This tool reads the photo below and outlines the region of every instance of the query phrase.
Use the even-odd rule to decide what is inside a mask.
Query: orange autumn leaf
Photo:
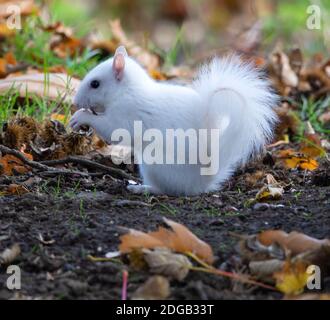
[[[146,233],[138,231],[133,229],[129,229],[128,233],[120,237],[121,243],[118,248],[122,253],[126,253],[130,252],[134,249],[141,248],[151,249],[159,247],[166,247],[176,252],[185,253],[191,252],[203,260],[210,264],[212,264],[214,260],[213,253],[211,247],[197,237],[188,229],[184,226],[171,220],[164,218],[164,221],[168,228],[163,227],[159,227],[157,231]]]
[[[14,55],[10,50],[9,52],[7,52],[4,56],[5,61],[6,59],[7,64],[13,65],[17,65],[17,61]]]
[[[12,52],[8,52],[1,58],[0,59],[0,77],[4,77],[8,75],[8,65],[14,66],[17,65],[17,62],[15,57]]]
[[[17,173],[23,174],[29,171],[24,165],[21,160],[12,155],[6,155],[0,158],[0,173],[6,175],[13,175],[14,171],[19,172]]]
[[[159,71],[160,70],[153,69],[151,70],[149,70],[149,74],[153,79],[158,80],[166,80],[168,79],[165,74]]]
[[[260,243],[266,246],[272,245],[273,243],[277,243],[284,248],[290,250],[294,255],[311,250],[315,250],[319,248],[323,245],[330,245],[330,239],[324,239],[320,240],[295,231],[288,233],[284,231],[280,230],[268,230],[263,232],[258,235],[258,239]]]
[[[19,159],[13,155],[12,155],[7,154],[1,157],[0,158],[0,173],[6,175],[13,175],[15,171],[16,172],[20,174],[28,173],[29,169],[20,159]],[[29,160],[33,160],[33,156],[30,154],[24,152],[24,150],[20,150],[23,155]]]
[[[54,113],[53,114],[52,113],[50,117],[52,121],[53,120],[59,121],[65,124],[67,124],[68,120],[68,117],[62,114]]]
[[[302,153],[296,152],[295,151],[291,149],[286,149],[288,150],[283,150],[279,151],[277,157],[283,161],[284,165],[288,168],[292,169],[293,168],[297,168],[305,170],[309,170],[312,171],[318,168],[318,162],[310,157],[306,156]]]

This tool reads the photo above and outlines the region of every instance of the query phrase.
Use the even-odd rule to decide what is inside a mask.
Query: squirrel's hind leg
[[[161,194],[161,192],[156,188],[149,185],[128,185],[126,189],[135,194]]]

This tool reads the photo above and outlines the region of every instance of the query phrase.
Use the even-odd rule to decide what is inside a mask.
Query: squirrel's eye
[[[100,83],[98,80],[92,80],[90,84],[91,88],[95,89],[99,87]]]

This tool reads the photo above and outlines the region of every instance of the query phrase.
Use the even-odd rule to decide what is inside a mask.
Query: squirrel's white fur
[[[80,109],[72,116],[71,125],[75,130],[85,124],[94,128],[99,135],[108,141],[113,131],[118,128],[127,129],[133,137],[133,120],[142,120],[143,129],[156,128],[165,134],[165,129],[205,129],[216,128],[220,129],[219,169],[215,175],[200,175],[201,164],[156,164],[148,165],[143,162],[140,166],[140,172],[143,178],[143,186],[130,186],[129,189],[136,192],[164,193],[174,195],[192,195],[217,190],[223,181],[227,179],[238,165],[244,163],[252,155],[260,151],[271,136],[276,117],[273,108],[278,100],[260,71],[250,64],[242,62],[239,57],[233,55],[225,58],[215,58],[208,64],[202,67],[197,78],[190,87],[154,81],[139,64],[125,54],[124,50],[121,46],[114,57],[102,63],[89,72],[81,84],[74,102]],[[90,108],[104,108],[104,113],[96,114],[86,111]],[[99,81],[99,88],[93,89],[90,85],[93,80]]]

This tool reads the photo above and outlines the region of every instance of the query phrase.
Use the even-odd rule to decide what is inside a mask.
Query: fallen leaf
[[[281,199],[284,191],[284,189],[280,187],[265,186],[261,189],[260,189],[256,196],[256,200],[259,201],[276,200]]]
[[[292,49],[289,55],[289,59],[290,65],[293,71],[294,71],[298,76],[303,65],[303,58],[301,50],[298,48]]]
[[[128,233],[120,237],[121,243],[118,249],[123,253],[129,252],[134,248],[143,248],[150,249],[158,247],[165,247],[177,252],[184,253],[191,252],[211,265],[213,263],[214,259],[211,247],[206,243],[202,241],[184,226],[168,219],[164,218],[164,221],[168,228],[160,227],[157,231],[146,233],[132,229],[128,229]]]
[[[12,247],[8,248],[7,248],[1,253],[0,254],[0,265],[8,265],[12,263],[19,255],[21,251],[19,244],[14,244]]]
[[[16,157],[12,155],[6,154],[5,156],[1,157],[0,158],[0,173],[9,176],[13,175],[16,172],[20,174],[22,174],[26,173],[30,171],[30,169],[28,166],[24,165],[22,161]]]
[[[256,201],[279,200],[278,199],[282,198],[284,191],[283,187],[280,185],[272,175],[268,174],[266,176],[267,181],[267,185],[263,186],[259,191],[255,197]]]
[[[323,245],[330,245],[330,239],[324,239],[320,240],[306,235],[305,234],[293,231],[289,233],[287,233],[281,230],[268,230],[263,232],[258,235],[258,239],[260,243],[266,246],[269,246],[276,242],[277,243],[284,248],[288,249],[294,255],[307,251],[312,250],[316,250]]]
[[[265,245],[260,242],[257,235],[253,235],[249,236],[240,236],[241,239],[237,247],[238,251],[244,260],[251,261],[263,261],[273,259],[281,260],[285,258],[285,253],[283,249],[275,242],[270,245]]]
[[[111,34],[117,42],[126,47],[130,55],[132,55],[139,62],[145,67],[149,70],[154,70],[158,68],[160,64],[159,58],[157,55],[153,54],[148,50],[141,47],[134,42],[128,39],[124,31],[123,30],[119,19],[111,20],[110,23]]]
[[[53,113],[53,115],[52,113],[50,117],[52,121],[53,120],[59,121],[66,125],[67,124],[69,119],[66,115],[56,113]]]
[[[134,292],[132,296],[132,300],[163,300],[169,297],[170,293],[170,287],[168,279],[165,277],[157,275],[151,277]]]
[[[51,50],[59,57],[63,59],[66,58],[70,57],[74,57],[77,53],[81,54],[84,48],[84,46],[81,40],[77,38],[71,37],[64,37],[51,43]]]
[[[26,97],[27,93],[36,95],[43,98],[45,97],[51,100],[57,100],[61,97],[65,96],[64,99],[65,102],[72,102],[73,97],[80,83],[80,80],[71,77],[66,74],[55,73],[51,73],[46,75],[42,73],[37,73],[33,74],[29,74],[17,76],[10,76],[4,79],[0,79],[0,93],[4,93],[14,88],[18,90],[21,97]]]
[[[281,260],[275,259],[271,259],[269,260],[255,261],[251,261],[249,264],[249,268],[252,274],[253,275],[257,277],[258,279],[271,282],[272,275],[276,272],[279,272],[283,267],[285,262]]]
[[[305,133],[304,138],[301,144],[300,152],[309,157],[314,158],[321,156],[324,156],[326,153],[321,144],[321,139],[319,135],[317,134],[309,121],[306,122],[307,129]]]
[[[285,166],[286,167],[291,169],[298,168],[300,169],[312,171],[318,168],[318,162],[310,157],[306,156],[303,154],[295,151],[291,149],[288,149],[284,150],[280,150],[277,154],[277,158],[281,160]]]
[[[278,272],[275,272],[273,276],[276,280],[276,287],[282,292],[288,295],[297,295],[303,292],[305,286],[306,286],[309,275],[306,271],[306,265],[302,263],[293,264],[288,260],[284,265],[282,270]]]
[[[17,65],[17,62],[12,52],[8,52],[1,58],[0,59],[0,78],[3,78],[7,76],[9,72],[9,68],[14,66]]]
[[[144,258],[148,266],[151,273],[163,275],[177,280],[182,281],[188,274],[192,265],[188,258],[181,254],[176,254],[165,248],[157,248],[154,250],[143,249]]]
[[[271,60],[275,70],[277,70],[278,74],[279,75],[281,80],[285,86],[293,87],[297,87],[299,82],[299,79],[297,75],[293,70],[291,67],[289,58],[288,57],[285,53],[281,51],[278,51],[272,54]]]

